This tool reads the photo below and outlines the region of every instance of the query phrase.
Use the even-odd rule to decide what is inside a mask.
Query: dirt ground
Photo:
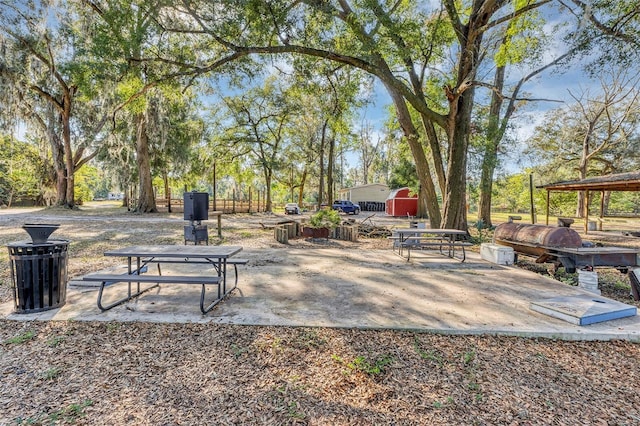
[[[219,424],[276,425],[466,424],[489,425],[577,424],[640,425],[640,346],[626,341],[581,342],[484,336],[449,336],[416,332],[318,328],[266,327],[202,324],[167,324],[102,322],[23,322],[0,320],[0,424],[139,424],[144,425]],[[124,244],[182,244],[183,224],[181,214],[133,215],[116,208],[88,208],[76,213],[52,210],[0,214],[0,244],[27,238],[20,226],[26,222],[62,224],[53,236],[70,239],[69,277],[77,276],[109,266],[118,261],[101,255],[105,250]],[[283,217],[275,215],[237,215],[224,218],[224,240],[211,243],[237,244],[275,254],[287,248],[274,240],[269,226]],[[601,286],[604,295],[630,303],[623,274],[612,273]],[[302,239],[290,242],[296,246],[324,244],[333,248],[359,246],[373,248],[389,247],[388,241],[363,239],[356,243],[333,241],[314,243]],[[0,303],[12,299],[7,252],[0,252]],[[371,220],[377,225],[406,226],[406,221],[376,217]],[[551,267],[529,264],[544,273],[556,273]],[[616,234],[602,236],[628,241]],[[569,283],[573,277],[560,276]]]

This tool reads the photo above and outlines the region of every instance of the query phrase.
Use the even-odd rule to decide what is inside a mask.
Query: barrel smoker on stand
[[[557,267],[563,266],[568,273],[574,273],[578,270],[591,271],[599,267],[614,268],[625,274],[629,274],[631,285],[632,295],[635,300],[640,300],[640,283],[638,279],[638,259],[638,250],[626,247],[600,246],[588,241],[583,241],[579,234],[569,227],[570,223],[561,223],[558,227],[530,224],[521,224],[510,222],[497,225],[494,234],[494,242],[498,244],[512,247],[515,252],[536,258],[536,263],[552,263]]]

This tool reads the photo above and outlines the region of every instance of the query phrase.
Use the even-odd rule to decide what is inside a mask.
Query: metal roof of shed
[[[548,191],[580,191],[584,190],[595,191],[640,191],[640,171],[615,174],[578,180],[557,182],[538,186],[538,188],[546,189]]]

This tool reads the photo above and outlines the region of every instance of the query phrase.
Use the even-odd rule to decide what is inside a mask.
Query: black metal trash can
[[[13,282],[14,300],[14,309],[16,313],[32,313],[49,310],[63,306],[66,301],[66,290],[68,275],[68,240],[56,240],[52,239],[42,243],[35,244],[27,241],[22,241],[8,244],[11,273]]]

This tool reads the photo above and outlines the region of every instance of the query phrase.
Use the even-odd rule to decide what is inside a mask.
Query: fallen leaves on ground
[[[629,342],[578,342],[486,336],[454,336],[396,331],[187,324],[36,322],[0,321],[0,424],[216,424],[278,425],[467,424],[639,424],[640,346]]]

